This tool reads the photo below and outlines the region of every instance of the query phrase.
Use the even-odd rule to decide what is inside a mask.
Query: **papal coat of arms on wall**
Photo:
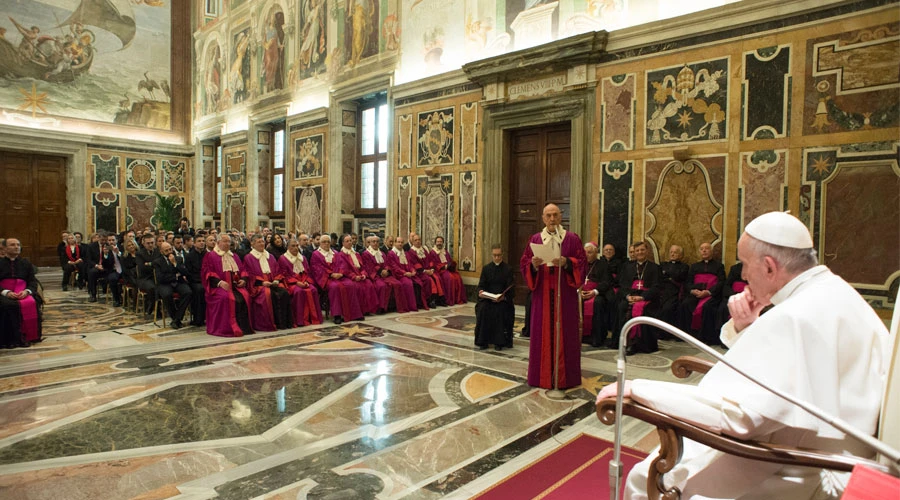
[[[454,107],[430,111],[418,114],[418,167],[453,164],[453,144],[454,132],[453,127]]]
[[[294,140],[294,156],[295,160],[294,171],[294,180],[323,177],[324,136],[320,134],[312,136],[301,137]]]
[[[726,140],[727,136],[727,112],[728,58],[723,58],[661,69],[647,72],[647,118],[645,136],[645,143],[649,146],[675,144],[692,142]]]

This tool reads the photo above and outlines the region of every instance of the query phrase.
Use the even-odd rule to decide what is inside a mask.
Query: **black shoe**
[[[487,345],[483,345],[485,346],[478,346],[479,350],[486,350],[490,347]]]
[[[499,345],[495,345],[494,350],[497,351],[502,351],[503,347]]]
[[[63,291],[68,291],[68,285],[63,285],[62,290]]]
[[[632,356],[641,353],[637,348],[633,346],[630,346],[626,348],[626,356]]]
[[[341,317],[339,316],[334,316],[333,321],[335,325],[338,325],[343,323],[343,321]]]
[[[89,302],[93,303],[97,302],[97,298],[96,295],[91,295],[89,299]]]
[[[178,329],[183,328],[183,325],[181,321],[176,320],[171,323],[171,328],[174,329]]]
[[[113,302],[113,307],[118,308],[122,306],[122,303],[120,301],[117,300]]]

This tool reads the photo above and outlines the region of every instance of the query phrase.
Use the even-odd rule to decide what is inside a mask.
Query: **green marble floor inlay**
[[[259,435],[357,378],[361,372],[339,373],[180,385],[116,408],[111,409],[30,439],[19,442],[0,450],[0,465],[127,449]]]

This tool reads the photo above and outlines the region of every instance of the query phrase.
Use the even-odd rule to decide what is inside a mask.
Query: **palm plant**
[[[156,192],[157,202],[153,215],[155,225],[158,230],[173,231],[176,226],[180,217],[180,210],[178,210],[178,205],[180,201],[179,197],[175,195],[167,196],[163,196]]]

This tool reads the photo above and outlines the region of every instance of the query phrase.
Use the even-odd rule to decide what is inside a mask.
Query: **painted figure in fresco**
[[[366,50],[369,38],[372,28],[370,13],[374,13],[374,7],[369,0],[354,0],[350,7],[350,17],[352,28],[352,39],[350,65],[356,65]]]
[[[326,50],[324,0],[304,0],[303,5],[304,21],[302,35],[302,43],[299,56],[301,67],[308,68],[317,63],[324,54]]]
[[[284,13],[278,10],[273,7],[267,27],[265,37],[264,45],[263,66],[265,78],[265,90],[270,91],[284,88],[284,55],[285,33],[283,28],[284,22]]]
[[[22,36],[18,49],[23,58],[32,58],[37,53],[38,37],[41,29],[35,25],[30,28],[26,28],[16,21],[11,17],[9,17],[10,21],[14,24]]]
[[[212,50],[211,64],[206,75],[206,84],[205,89],[206,93],[205,108],[205,114],[219,110],[219,103],[221,86],[221,55],[219,47],[215,46]]]
[[[235,41],[235,51],[229,74],[229,82],[234,104],[244,101],[247,98],[249,93],[246,85],[249,74],[248,59],[249,38],[246,31],[238,34]]]

